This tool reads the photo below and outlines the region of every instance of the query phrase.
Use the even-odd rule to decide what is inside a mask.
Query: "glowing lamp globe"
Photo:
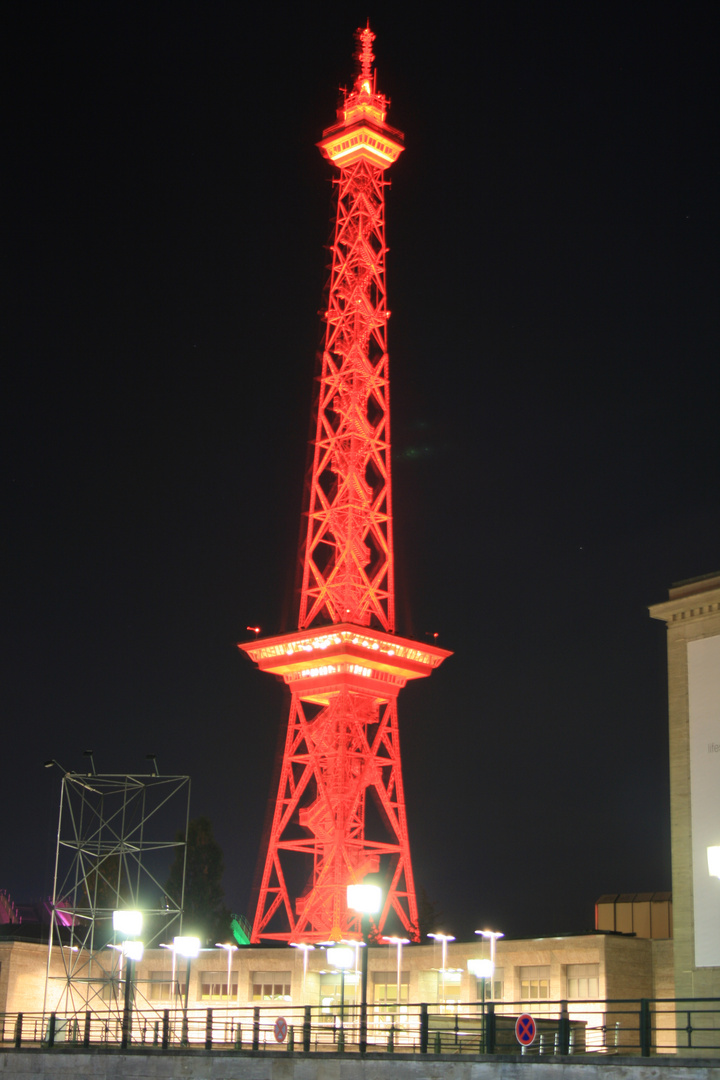
[[[142,932],[143,918],[142,911],[132,910],[115,910],[113,913],[113,930],[118,933],[132,937],[138,936]]]
[[[494,972],[495,965],[493,961],[489,959],[469,959],[467,963],[467,970],[478,979],[487,979],[491,978]]]
[[[347,886],[347,904],[349,908],[362,914],[377,914],[382,908],[382,891],[379,886],[370,884],[356,884]]]
[[[199,955],[200,949],[200,939],[193,936],[176,936],[173,940],[173,948],[175,952],[189,959],[195,958]]]
[[[123,943],[122,951],[124,956],[129,960],[138,961],[142,960],[144,949],[143,942],[138,940],[128,940]]]

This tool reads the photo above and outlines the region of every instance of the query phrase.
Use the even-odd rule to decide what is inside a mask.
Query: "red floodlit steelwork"
[[[418,940],[418,921],[403,790],[396,700],[407,680],[426,676],[450,654],[446,650],[395,636],[390,441],[384,194],[386,170],[403,150],[403,135],[385,122],[388,103],[376,90],[370,27],[358,31],[359,73],[339,110],[337,123],[325,131],[319,149],[338,169],[337,200],[322,368],[317,393],[317,424],[308,502],[298,632],[240,645],[261,669],[282,677],[292,690],[292,700],[280,779],[250,941],[331,941],[360,935],[359,915],[347,909],[346,888],[371,874],[380,876],[385,901],[377,920],[378,933],[396,926]]]

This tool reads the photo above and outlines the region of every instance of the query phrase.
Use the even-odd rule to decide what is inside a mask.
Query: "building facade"
[[[651,617],[665,622],[667,628],[671,826],[676,997],[715,997],[720,995],[720,880],[709,873],[708,848],[720,846],[720,573],[673,585],[667,601],[649,607]]]

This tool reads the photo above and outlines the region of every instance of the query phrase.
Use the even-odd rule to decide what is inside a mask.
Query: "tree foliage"
[[[225,905],[222,879],[225,867],[223,853],[213,834],[212,824],[208,818],[200,817],[190,821],[188,827],[183,910],[183,934],[197,934],[204,944],[225,940],[230,932],[230,913]],[[179,898],[182,890],[182,879],[185,848],[181,846],[177,848],[166,886],[167,893]],[[184,833],[178,832],[176,839],[181,842],[185,840]]]
[[[443,914],[435,900],[431,900],[423,886],[420,886],[417,893],[418,913],[418,918],[420,937],[422,942],[426,938],[428,933],[434,932],[441,929]]]

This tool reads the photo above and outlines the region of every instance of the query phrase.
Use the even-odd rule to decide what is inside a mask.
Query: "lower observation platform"
[[[325,705],[334,694],[349,687],[385,700],[396,697],[409,679],[428,677],[452,652],[365,627],[342,623],[239,644],[261,670],[280,676],[302,700]]]

